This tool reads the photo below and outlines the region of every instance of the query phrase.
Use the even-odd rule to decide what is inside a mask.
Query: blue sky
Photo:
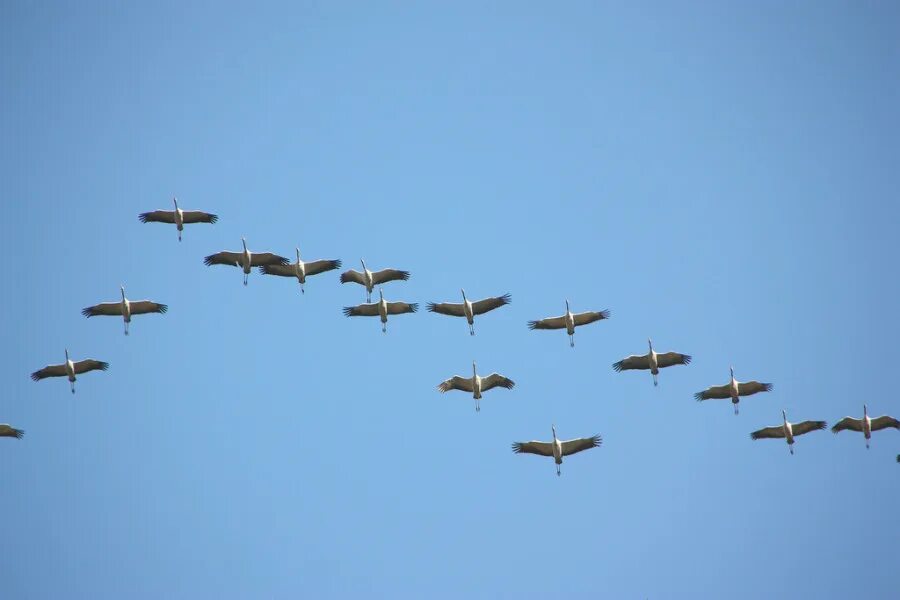
[[[9,598],[532,597],[571,593],[620,598],[710,598],[805,597],[894,597],[900,497],[900,432],[877,432],[868,452],[860,434],[817,432],[799,439],[793,458],[782,441],[750,441],[749,431],[790,418],[836,420],[846,415],[900,413],[890,387],[892,346],[898,336],[896,265],[900,140],[900,10],[890,3],[668,3],[409,3],[158,4],[154,7],[8,2],[0,5],[0,180],[4,181],[1,232],[7,250],[0,420],[27,430],[24,440],[0,443],[0,509],[5,537],[0,579]],[[328,259],[411,270],[411,281],[385,285],[386,298],[422,303],[512,293],[513,303],[479,319],[471,338],[463,321],[424,312],[393,318],[383,336],[376,320],[346,319],[339,309],[365,300],[362,287],[339,284],[337,272],[311,278],[304,297],[292,281],[253,275],[244,289],[239,270],[202,265],[205,254],[239,248],[242,235],[253,250]],[[553,422],[562,438],[602,434],[603,447],[567,459],[558,479],[550,459],[512,454],[511,442],[548,438]],[[466,374],[472,362],[515,379],[516,389],[487,392],[478,415],[465,393],[439,395],[434,386],[450,375]],[[82,307],[116,298],[121,283],[132,297],[169,303],[168,315],[136,317],[126,338],[119,319],[83,319]],[[614,373],[610,363],[645,349],[649,336],[658,348],[693,354],[693,365],[664,370],[655,389],[647,373]],[[692,393],[727,381],[729,364],[740,379],[772,381],[775,391],[746,399],[737,418],[727,402],[697,404]],[[562,313],[567,297],[575,310],[611,309],[612,319],[579,330],[572,351],[563,332],[530,332],[526,321]],[[82,376],[72,397],[64,380],[29,381],[30,371],[62,360],[64,351],[109,361],[110,371]],[[174,194],[183,206],[219,213],[219,224],[189,226],[180,245],[173,227],[138,223],[137,213],[169,206]]]

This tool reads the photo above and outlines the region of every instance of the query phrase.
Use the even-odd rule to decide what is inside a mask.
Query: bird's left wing
[[[513,443],[512,448],[515,453],[528,453],[545,456],[553,456],[552,443],[539,441],[527,441],[529,442]]]
[[[471,378],[467,378],[458,376],[454,376],[438,385],[438,390],[442,393],[452,390],[458,390],[472,393],[474,390]]]
[[[837,422],[832,428],[832,432],[836,434],[843,430],[850,430],[860,432],[862,432],[862,420],[853,418],[848,416]]]
[[[305,272],[307,276],[309,276],[340,268],[342,264],[340,260],[318,260],[305,263]]]
[[[510,303],[511,301],[511,295],[507,293],[501,296],[488,298],[472,303],[472,310],[475,315],[480,315]]]
[[[753,440],[769,438],[784,438],[784,431],[782,426],[771,426],[773,427],[768,427],[752,432],[750,435]]]
[[[0,424],[0,437],[13,437],[19,439],[23,437],[25,431],[18,429],[14,428],[8,424]]]
[[[142,300],[140,301],[136,301],[130,302],[130,309],[132,314],[165,313],[168,309],[168,305],[146,300]]]
[[[418,308],[418,303],[394,302],[387,302],[387,313],[392,315],[417,312]]]
[[[825,429],[827,425],[825,421],[804,421],[802,422],[792,424],[792,432],[794,436],[801,435],[812,431]]]
[[[202,211],[182,211],[183,221],[185,224],[200,223],[208,223],[212,224],[216,223],[218,219],[218,215],[204,212]]]
[[[718,386],[712,386],[701,392],[695,393],[694,396],[697,401],[700,401],[712,399],[726,399],[731,397],[731,389],[729,384]]]
[[[497,387],[502,387],[506,389],[513,389],[515,383],[510,379],[497,373],[492,373],[482,379],[482,390],[485,391]]]
[[[379,314],[378,303],[372,303],[370,304],[363,304],[351,307],[344,307],[343,312],[347,317],[358,316],[378,316]]]
[[[595,435],[588,438],[581,438],[563,441],[561,443],[562,454],[566,456],[592,448],[600,446],[602,442],[602,439],[600,435]]]
[[[871,419],[871,429],[874,431],[890,427],[900,429],[900,421],[890,416],[886,415]]]
[[[49,377],[59,377],[67,375],[67,373],[65,365],[49,365],[37,371],[33,372],[30,376],[33,381],[37,381]]]
[[[463,317],[465,314],[463,304],[447,303],[430,303],[427,304],[427,310],[431,312],[452,316]]]
[[[528,324],[529,329],[533,330],[540,329],[545,329],[549,330],[554,329],[562,329],[566,327],[565,318],[564,316],[559,316],[557,317],[551,317],[533,321],[529,321]]]
[[[658,366],[661,368],[677,365],[685,365],[690,364],[692,358],[690,355],[682,354],[675,352],[667,352],[665,353],[657,354],[657,358]]]
[[[269,252],[264,252],[262,253],[255,253],[251,254],[251,266],[258,266],[278,264],[282,265],[286,265],[290,263],[289,259]]]
[[[626,370],[645,370],[650,368],[650,364],[648,356],[644,355],[632,355],[613,364],[612,367],[615,371],[620,372]]]
[[[118,316],[122,315],[122,310],[121,303],[117,302],[112,302],[108,303],[102,303],[82,309],[82,313],[84,316],[89,318],[93,316]]]
[[[611,314],[609,310],[605,310],[597,312],[589,312],[577,313],[573,315],[574,322],[575,326],[579,326],[591,323],[599,320],[608,319]]]
[[[759,392],[770,392],[773,388],[773,384],[769,383],[762,383],[755,381],[749,381],[749,382],[738,383],[738,392],[740,396],[747,396],[755,394]]]
[[[157,210],[155,211],[147,212],[139,214],[139,219],[142,223],[157,222],[174,224],[175,220],[174,211]]]
[[[296,277],[295,265],[291,264],[287,265],[274,264],[272,265],[264,265],[259,267],[259,271],[264,274],[269,275],[285,277]]]
[[[75,373],[80,374],[95,370],[107,370],[109,366],[109,363],[93,359],[86,359],[84,360],[73,363]]]
[[[219,265],[240,266],[242,254],[240,253],[227,251],[223,251],[215,254],[209,255],[204,258],[204,264],[208,266]]]
[[[372,273],[373,286],[391,281],[400,280],[404,281],[408,280],[410,276],[410,272],[401,270],[391,269],[386,269]]]

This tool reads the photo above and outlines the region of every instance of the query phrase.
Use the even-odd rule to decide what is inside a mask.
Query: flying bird
[[[305,293],[304,287],[307,277],[340,268],[341,264],[341,260],[319,260],[306,262],[301,259],[300,250],[296,247],[296,254],[297,258],[295,263],[284,265],[278,264],[264,265],[259,267],[260,272],[264,274],[285,277],[292,277],[296,278],[300,285],[301,293]]]
[[[738,405],[741,396],[747,396],[762,392],[770,392],[773,388],[773,384],[769,383],[760,383],[756,381],[742,382],[738,382],[734,377],[734,368],[730,367],[731,378],[729,383],[721,386],[712,386],[701,392],[694,394],[695,400],[700,401],[712,399],[731,399],[734,406],[734,412],[736,416],[739,412]]]
[[[645,355],[633,355],[617,362],[612,365],[613,369],[618,372],[626,370],[650,370],[653,377],[654,386],[658,386],[658,380],[657,378],[660,368],[678,365],[686,365],[690,363],[692,359],[692,356],[675,352],[657,353],[653,350],[652,340],[648,338],[649,352]]]
[[[401,270],[391,269],[385,269],[373,272],[366,267],[364,260],[361,261],[363,271],[359,272],[351,269],[341,274],[340,280],[342,284],[350,282],[359,284],[365,286],[367,294],[367,303],[371,303],[371,294],[375,286],[391,281],[404,281],[408,280],[410,276],[410,272]]]
[[[864,434],[866,447],[869,448],[870,441],[872,432],[891,427],[900,430],[900,421],[890,416],[884,415],[873,419],[868,416],[867,411],[867,405],[864,403],[864,414],[862,419],[856,419],[848,416],[840,420],[831,428],[832,432],[836,434],[841,431],[846,430],[861,432]]]
[[[427,308],[428,311],[449,316],[465,317],[469,325],[470,335],[474,335],[474,315],[480,315],[505,305],[511,303],[511,295],[508,293],[498,297],[491,297],[474,302],[469,301],[466,296],[465,291],[461,290],[463,301],[462,303],[428,303]]]
[[[124,331],[125,335],[129,335],[129,326],[132,316],[136,315],[154,313],[166,313],[168,309],[167,305],[147,300],[133,301],[128,300],[125,295],[124,286],[120,287],[122,299],[117,302],[101,303],[93,306],[87,307],[82,310],[82,314],[88,318],[95,316],[122,316],[124,320]]]
[[[182,241],[182,232],[185,224],[202,223],[208,223],[213,224],[217,222],[218,215],[201,211],[184,211],[178,207],[177,198],[173,198],[175,208],[174,211],[160,210],[149,212],[141,213],[138,218],[143,223],[155,222],[172,224],[176,225],[178,233],[178,240]]]
[[[239,252],[222,251],[204,258],[204,264],[208,266],[217,265],[224,265],[240,267],[244,273],[243,284],[246,286],[248,282],[248,277],[251,272],[252,267],[259,267],[271,265],[288,265],[289,261],[287,258],[267,252],[261,253],[252,253],[248,250],[245,238],[241,237],[243,250]]]
[[[363,304],[352,307],[346,307],[343,309],[344,315],[348,317],[361,316],[379,316],[382,324],[382,331],[386,333],[386,324],[388,319],[388,315],[393,315],[416,312],[418,309],[418,303],[392,302],[388,302],[384,299],[382,290],[379,289],[380,298],[378,302]]]
[[[452,390],[457,390],[472,393],[475,400],[475,408],[476,412],[480,412],[480,400],[482,397],[482,393],[496,387],[501,387],[507,389],[511,389],[516,385],[512,380],[495,372],[483,378],[478,376],[475,362],[473,361],[472,365],[473,369],[473,373],[471,377],[454,376],[438,385],[438,390],[442,393]]]
[[[793,424],[787,421],[785,411],[782,409],[783,419],[783,425],[768,427],[750,433],[752,440],[784,438],[789,446],[790,454],[794,455],[793,445],[795,442],[795,437],[813,431],[826,429],[826,421],[805,421]]]
[[[20,439],[24,436],[24,431],[19,429],[14,428],[8,424],[0,424],[0,437],[8,437]]]
[[[32,380],[37,381],[51,377],[61,377],[66,376],[70,382],[72,395],[75,393],[75,383],[77,376],[95,370],[106,371],[110,365],[106,362],[93,359],[87,359],[75,362],[71,360],[66,349],[65,352],[65,363],[57,365],[49,365],[31,374]]]
[[[528,322],[528,326],[531,330],[544,329],[549,330],[562,329],[566,329],[570,339],[570,347],[575,347],[574,338],[575,328],[584,325],[597,321],[610,318],[610,310],[605,310],[597,312],[586,312],[573,314],[570,310],[568,300],[566,300],[566,312],[563,316],[545,318],[540,320]]]
[[[602,440],[601,435],[595,435],[591,437],[562,441],[557,439],[555,424],[552,428],[553,438],[552,442],[537,441],[519,442],[512,444],[512,448],[515,453],[527,453],[545,456],[552,456],[555,460],[557,476],[561,474],[560,467],[563,457],[596,447],[601,446]]]

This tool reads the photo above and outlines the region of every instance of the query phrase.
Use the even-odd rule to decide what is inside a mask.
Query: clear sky
[[[598,598],[895,598],[900,515],[900,431],[878,432],[867,452],[861,434],[818,432],[799,438],[793,458],[782,440],[750,441],[749,431],[788,419],[834,421],[846,415],[898,413],[893,347],[899,335],[896,232],[900,217],[900,8],[892,2],[429,3],[291,2],[275,5],[9,2],[0,3],[0,149],[5,257],[0,419],[27,430],[24,440],[0,440],[0,589],[4,598],[546,597],[553,594]],[[512,304],[478,319],[471,338],[463,321],[423,312],[392,318],[384,336],[376,319],[346,319],[339,309],[365,300],[362,287],[339,284],[337,271],[311,278],[302,297],[295,282],[253,274],[245,289],[238,269],[203,266],[203,255],[238,248],[243,235],[253,250],[328,259],[411,270],[412,279],[383,286],[388,299],[422,303],[512,293]],[[511,442],[549,438],[554,422],[562,439],[601,433],[604,446],[566,459],[558,478],[551,459],[511,453]],[[463,392],[441,395],[434,387],[448,376],[468,373],[472,362],[515,379],[516,389],[486,392],[480,414]],[[126,338],[119,319],[81,317],[82,307],[116,299],[122,283],[131,297],[169,303],[169,314],[136,317]],[[658,349],[693,354],[693,365],[663,370],[657,389],[646,372],[614,373],[610,363],[645,349],[648,336]],[[746,399],[737,418],[727,401],[696,403],[692,393],[727,381],[730,364],[739,378],[774,382],[774,392]],[[529,332],[526,321],[561,314],[567,297],[576,311],[611,309],[612,319],[580,329],[571,350],[564,332]],[[29,381],[29,372],[63,359],[64,352],[109,361],[110,371],[80,377],[74,397],[64,380]],[[189,226],[180,245],[173,226],[138,223],[138,212],[169,207],[174,194],[183,206],[219,213],[219,224]]]

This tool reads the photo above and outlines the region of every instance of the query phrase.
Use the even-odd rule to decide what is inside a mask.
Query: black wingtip
[[[82,314],[89,319],[92,315],[92,307],[89,307],[82,309],[81,314]]]
[[[39,381],[41,378],[38,373],[39,372],[35,372],[31,374],[30,377],[33,381]]]
[[[22,439],[25,433],[25,431],[24,430],[14,429],[13,432],[14,432],[14,436],[18,439]]]
[[[428,302],[426,306],[427,311],[432,312],[436,312],[436,303],[430,302]]]
[[[213,264],[213,259],[214,255],[210,255],[205,257],[203,261],[206,266],[212,266]]]
[[[333,269],[341,268],[342,266],[342,261],[339,259],[333,261]]]
[[[617,362],[612,364],[612,368],[617,372],[621,372],[623,364],[622,361]]]
[[[343,314],[347,317],[351,317],[352,316],[352,312],[354,309],[354,307],[344,307],[342,310]]]
[[[216,214],[209,214],[209,221],[211,224],[215,224],[219,220],[219,216]]]
[[[603,439],[602,441],[602,436],[599,434],[597,434],[591,437],[594,443],[594,447],[599,447],[602,445]]]
[[[419,307],[418,303],[412,303],[408,305],[410,306],[410,312],[415,313],[418,311],[418,307]]]
[[[269,274],[268,267],[267,269],[267,265],[262,265],[264,266],[259,266],[258,269],[259,273],[264,274]]]
[[[529,321],[528,324],[528,328],[531,330],[535,330],[537,327],[538,322],[536,321]]]
[[[763,383],[762,386],[763,391],[768,392],[772,391],[774,389],[774,385],[771,383]]]
[[[611,312],[609,309],[605,309],[601,311],[599,311],[600,316],[601,314],[601,319],[609,319],[611,316]]]
[[[99,369],[103,371],[104,371],[108,370],[109,366],[109,364],[110,363],[101,361],[99,365]]]
[[[520,443],[513,443],[511,446],[514,453],[522,453],[522,444]]]
[[[160,313],[166,313],[168,310],[168,305],[164,304],[159,304],[158,311]]]
[[[690,364],[692,360],[692,356],[690,355],[683,355],[683,364],[686,365]]]
[[[147,222],[149,213],[140,213],[138,217],[140,221],[140,222],[145,223]]]
[[[695,400],[699,402],[704,400],[703,393],[701,392],[697,392],[699,393],[695,393],[694,396]]]
[[[501,300],[501,305],[511,304],[511,293],[507,293],[499,297],[500,302]]]
[[[400,276],[400,280],[406,281],[409,280],[410,276],[411,275],[409,271],[399,271]]]

